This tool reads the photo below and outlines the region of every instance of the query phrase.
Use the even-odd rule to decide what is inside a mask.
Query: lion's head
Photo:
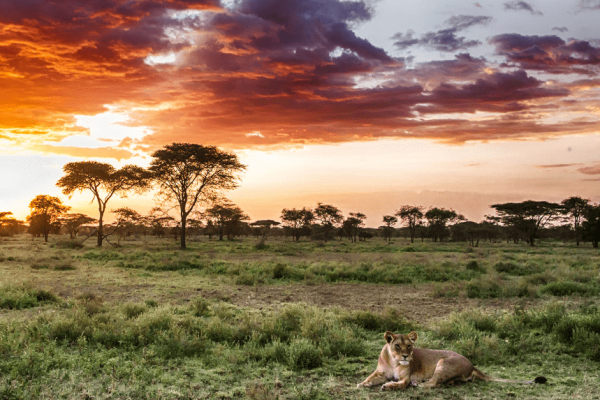
[[[416,342],[418,336],[416,332],[413,331],[406,335],[401,334],[395,335],[392,332],[388,331],[383,334],[389,348],[390,354],[399,364],[404,366],[408,365],[412,359],[414,343]]]

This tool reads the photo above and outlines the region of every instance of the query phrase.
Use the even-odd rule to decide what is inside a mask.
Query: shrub
[[[468,298],[496,298],[501,297],[502,293],[502,289],[500,285],[496,282],[492,280],[475,280],[468,283],[466,289],[466,294]]]
[[[147,309],[145,304],[135,303],[128,303],[123,306],[123,312],[127,319],[133,319],[137,317],[146,311]]]
[[[190,306],[191,310],[193,314],[194,315],[198,317],[207,316],[209,315],[210,311],[209,305],[210,305],[209,301],[205,299],[202,297],[196,297],[192,302]]]
[[[239,285],[243,285],[252,286],[256,284],[257,282],[257,276],[251,273],[247,272],[241,274],[235,279],[235,283]]]
[[[273,279],[281,279],[287,276],[287,267],[285,264],[281,263],[277,263],[273,269],[273,273],[272,275]]]
[[[349,312],[348,315],[342,318],[342,322],[347,323],[351,323],[361,328],[372,331],[381,332],[390,331],[399,332],[410,331],[416,329],[416,325],[410,322],[402,315],[398,309],[389,307],[384,310],[384,313],[374,313],[367,311],[357,311]]]
[[[291,367],[295,369],[312,369],[317,368],[323,365],[323,351],[309,340],[304,338],[303,338],[292,341],[288,346],[287,353],[288,362]]]
[[[268,247],[268,245],[266,244],[264,239],[259,240],[254,246],[254,249],[257,250],[266,250]]]
[[[13,309],[17,309],[17,310],[35,307],[48,302],[58,302],[59,298],[54,294],[52,292],[41,289],[34,288],[29,285],[22,285],[18,286],[14,285],[7,285],[0,287],[0,308]]]
[[[476,260],[471,260],[465,265],[466,270],[473,271],[481,273],[485,273],[486,271],[486,269],[482,266],[480,266]]]
[[[569,281],[561,281],[557,282],[553,282],[546,285],[541,288],[540,292],[545,294],[549,294],[555,296],[563,296],[580,295],[582,296],[593,295],[598,292],[592,287],[581,283]]]
[[[55,243],[56,248],[57,247],[63,249],[80,249],[84,247],[83,243],[78,242],[80,241],[74,240],[60,240]]]

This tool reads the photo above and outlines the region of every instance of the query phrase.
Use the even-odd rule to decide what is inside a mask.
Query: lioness
[[[425,387],[436,387],[446,382],[463,381],[471,380],[475,377],[487,381],[509,382],[516,383],[546,383],[546,378],[538,377],[531,381],[518,381],[495,378],[488,376],[474,367],[466,357],[452,351],[413,348],[418,336],[414,331],[406,335],[400,334],[396,335],[388,331],[383,335],[386,342],[379,357],[377,368],[365,381],[357,385],[357,387],[369,387],[383,383],[380,390],[393,390],[405,388],[410,384]]]

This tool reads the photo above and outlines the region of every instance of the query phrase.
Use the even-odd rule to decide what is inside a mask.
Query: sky
[[[74,211],[96,216],[89,192],[66,198],[55,185],[68,161],[96,160],[120,167],[127,164],[149,165],[152,152],[174,141],[218,146],[237,155],[246,166],[239,188],[225,194],[253,219],[278,219],[282,208],[313,207],[319,202],[334,204],[344,212],[366,213],[368,226],[379,226],[384,214],[392,214],[404,204],[452,208],[477,222],[491,212],[490,204],[531,199],[557,201],[576,195],[598,202],[600,177],[600,0],[470,1],[334,0],[2,0],[0,10],[0,211],[10,211],[23,220],[28,213],[28,204],[38,193],[59,196]],[[108,209],[126,206],[145,212],[155,205],[152,194],[112,200]]]

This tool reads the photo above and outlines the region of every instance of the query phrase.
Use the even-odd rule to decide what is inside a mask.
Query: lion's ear
[[[409,339],[410,340],[414,343],[417,340],[418,336],[416,332],[414,331],[411,332],[407,335]]]
[[[395,336],[391,331],[386,331],[384,335],[384,339],[385,339],[387,343],[390,343],[394,340]]]

